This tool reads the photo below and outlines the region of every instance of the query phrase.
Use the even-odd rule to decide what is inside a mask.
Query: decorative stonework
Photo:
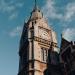
[[[19,75],[44,75],[44,71],[47,69],[48,57],[48,53],[52,45],[53,51],[55,51],[57,52],[59,50],[54,50],[58,48],[57,45],[57,41],[55,32],[49,27],[47,22],[43,17],[43,16],[41,12],[38,8],[34,8],[29,19],[27,23],[24,24],[24,26],[21,39],[20,44],[20,50],[19,52],[20,58],[19,71]],[[23,74],[20,74],[21,73]]]

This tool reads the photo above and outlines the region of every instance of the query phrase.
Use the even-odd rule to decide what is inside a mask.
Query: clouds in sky
[[[57,11],[58,11],[54,5],[55,5],[55,2],[52,0],[47,0],[45,5],[43,6],[42,10],[44,14],[45,17],[48,18],[54,19],[58,19],[62,18],[62,14],[58,14]]]
[[[57,4],[56,3],[55,0],[47,0],[45,5],[44,5],[42,9],[44,10],[42,10],[46,18],[56,20],[56,19],[59,20],[59,24],[62,25],[60,27],[64,29],[62,29],[64,33],[64,38],[67,38],[69,40],[75,40],[74,37],[75,39],[75,33],[74,35],[75,31],[74,28],[75,30],[75,22],[73,21],[75,18],[75,1],[73,2],[69,2],[68,0],[68,2],[66,5],[62,4],[64,5],[59,7],[55,5]],[[60,12],[59,8],[63,11],[64,12]],[[71,23],[71,26],[72,24],[71,28],[69,28]],[[58,1],[59,1],[60,0],[58,0]],[[63,8],[63,9],[62,10],[62,8]],[[53,22],[54,22],[54,21],[53,20]],[[72,27],[73,27],[73,28],[72,29]],[[69,33],[70,33],[70,34],[69,35]]]
[[[15,12],[9,16],[10,21],[11,20],[15,19],[18,15],[18,14],[19,13]]]
[[[43,10],[42,10],[46,18],[57,19],[67,21],[73,20],[72,19],[75,14],[75,2],[70,3],[66,3],[68,4],[64,7],[64,9],[62,9],[63,7],[59,7],[63,10],[64,13],[60,13],[59,9],[57,8],[60,8],[54,5],[57,3],[53,0],[47,0],[45,5],[43,6]],[[63,4],[63,6],[64,6],[64,5]]]
[[[21,8],[24,4],[24,3],[17,1],[19,2],[17,2],[10,0],[8,1],[4,0],[0,0],[0,12],[5,13],[3,14],[8,14],[9,15],[9,19],[13,19],[17,17],[18,13],[18,8]]]
[[[17,27],[12,29],[8,34],[11,38],[12,37],[20,36],[22,32],[22,27],[21,26],[17,26]]]
[[[74,3],[70,3],[67,5],[65,11],[66,9],[65,14],[64,18],[66,20],[64,21],[69,21],[73,19],[74,16],[75,18],[74,14],[75,16],[75,1]]]
[[[75,41],[75,28],[66,28],[68,29],[64,29],[63,33],[63,37],[66,37],[64,38],[68,40],[69,41],[73,41],[71,40]]]

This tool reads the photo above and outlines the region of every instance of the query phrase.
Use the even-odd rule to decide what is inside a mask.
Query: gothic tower
[[[36,4],[36,0],[35,2],[35,6],[32,12],[31,11],[31,15],[27,23],[24,24],[23,30],[20,42],[19,54],[20,58],[19,63],[19,70],[18,75],[44,75],[44,72],[47,68],[47,61],[48,51],[51,45],[52,42],[53,50],[57,52],[57,44],[56,35],[54,31],[49,27],[47,21],[44,19],[43,14],[37,6]]]

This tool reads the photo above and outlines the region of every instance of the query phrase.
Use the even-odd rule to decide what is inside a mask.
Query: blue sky
[[[19,47],[19,42],[21,34],[22,28],[24,24],[24,21],[27,21],[34,6],[34,0],[0,0],[0,75],[17,75],[18,71],[19,59],[18,55]],[[43,13],[45,18],[48,20],[48,24],[54,29],[52,30],[55,30],[57,34],[57,38],[60,40],[61,37],[61,33],[63,33],[63,37],[70,41],[73,40],[75,40],[75,0],[38,0],[38,5]],[[60,41],[58,41],[59,43],[60,45]]]

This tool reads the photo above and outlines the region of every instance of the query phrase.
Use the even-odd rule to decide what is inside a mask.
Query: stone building
[[[47,66],[48,62],[48,56],[49,50],[51,51],[50,47],[52,46],[53,50],[52,48],[53,53],[54,52],[57,52],[58,54],[58,49],[56,35],[55,31],[53,31],[51,27],[50,28],[47,22],[43,16],[43,14],[40,10],[36,5],[36,1],[35,4],[33,11],[32,11],[29,19],[27,23],[24,24],[23,30],[20,42],[19,54],[20,58],[19,63],[19,70],[18,75],[43,75],[45,74],[45,70],[49,67]],[[52,45],[51,44],[52,42]]]
[[[52,44],[51,43],[51,47],[48,53],[48,61],[47,68],[45,72],[45,75],[65,75],[64,68],[64,66],[61,62],[60,64],[59,53],[54,51],[53,48]]]
[[[35,1],[35,5],[32,12],[31,13],[29,20],[25,23],[24,24],[24,25],[21,38],[20,41],[19,56],[20,60],[19,61],[19,70],[18,75],[75,75],[75,42],[68,42],[67,40],[63,39],[62,38],[60,52],[59,54],[59,49],[57,44],[57,40],[55,31],[50,27],[49,26],[46,20],[43,15],[43,14],[39,8],[38,8],[36,4],[36,0]],[[61,58],[61,63],[60,61]],[[60,60],[59,58],[60,56]]]
[[[63,38],[62,37],[61,45],[60,54],[61,58],[61,62],[64,64],[64,68],[66,73],[66,75],[75,75],[75,41],[72,41],[70,42]]]

